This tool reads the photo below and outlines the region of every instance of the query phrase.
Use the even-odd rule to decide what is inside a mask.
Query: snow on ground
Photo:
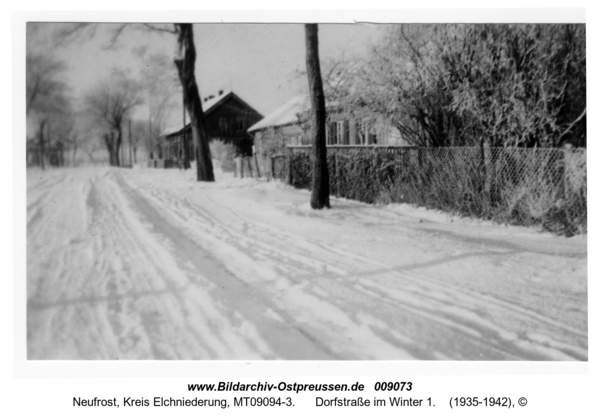
[[[377,207],[342,199],[332,199],[332,210],[313,211],[308,206],[309,193],[275,182],[235,178],[218,172],[217,183],[196,183],[193,170],[83,168],[27,171],[27,323],[28,359],[316,359],[587,360],[587,248],[586,237],[562,238],[523,228],[506,227],[401,205]]]

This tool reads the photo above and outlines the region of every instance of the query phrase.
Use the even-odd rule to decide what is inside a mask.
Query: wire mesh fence
[[[587,175],[585,150],[463,147],[459,148],[426,148],[380,147],[370,148],[337,147],[328,149],[328,162],[331,194],[370,203],[409,203],[463,215],[495,220],[499,222],[531,226],[538,225],[554,233],[570,236],[587,232]],[[310,188],[310,147],[292,147],[287,155],[275,155],[272,160],[273,176],[286,181],[299,188]]]

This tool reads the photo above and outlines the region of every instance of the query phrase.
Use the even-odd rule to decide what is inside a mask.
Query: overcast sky
[[[305,69],[304,27],[300,24],[213,24],[194,24],[197,53],[196,74],[202,98],[217,93],[220,89],[227,90],[231,89],[265,116],[298,93],[298,82],[306,82],[294,74]],[[55,55],[67,62],[69,69],[64,77],[71,88],[72,95],[76,100],[98,82],[108,77],[113,68],[128,70],[133,75],[139,74],[141,59],[134,52],[147,47],[147,53],[163,53],[173,58],[176,48],[175,36],[168,34],[156,34],[132,30],[123,33],[116,47],[109,50],[105,48],[109,38],[110,25],[104,24],[91,39],[84,37],[77,41],[56,49]],[[366,55],[374,41],[380,36],[381,26],[362,24],[322,24],[319,31],[321,59],[335,58],[344,53],[348,56]],[[49,32],[55,29],[57,24],[45,24],[44,28],[38,32],[28,35],[28,48],[49,48]],[[171,124],[178,124],[182,117],[180,110],[173,112]],[[138,111],[140,118],[146,111],[141,107]]]

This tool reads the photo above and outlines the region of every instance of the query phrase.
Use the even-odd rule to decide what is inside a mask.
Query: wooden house
[[[235,145],[236,155],[245,156],[252,155],[253,137],[247,132],[248,128],[264,117],[245,101],[232,91],[226,92],[221,90],[217,96],[209,96],[203,100],[202,105],[206,123],[206,131],[209,141],[218,140]],[[168,167],[175,166],[183,157],[184,146],[186,148],[191,161],[195,159],[193,144],[191,124],[188,123],[184,128],[167,134],[163,137],[155,154],[154,166],[161,166]]]

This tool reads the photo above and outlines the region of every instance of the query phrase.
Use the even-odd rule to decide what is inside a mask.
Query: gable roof
[[[301,122],[299,121],[298,115],[308,111],[308,104],[306,96],[300,95],[291,99],[291,100],[279,107],[264,118],[249,128],[248,133],[272,127],[283,126]]]
[[[207,100],[202,100],[202,108],[204,116],[206,116],[216,109],[230,98],[232,98],[240,103],[256,112],[259,116],[263,116],[251,106],[232,91],[226,91],[222,93],[222,94]],[[174,127],[166,129],[169,133],[165,135],[168,138],[174,136],[179,135],[183,130],[191,128],[191,124],[189,121],[184,128]]]
[[[232,91],[226,91],[220,95],[207,100],[202,102],[202,107],[204,115],[207,115],[217,108],[228,99],[231,97],[243,105],[253,110],[259,115],[261,114],[251,106]]]

